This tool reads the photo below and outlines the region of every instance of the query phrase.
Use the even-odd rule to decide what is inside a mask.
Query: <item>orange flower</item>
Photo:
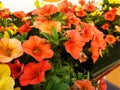
[[[80,52],[82,51],[83,47],[85,44],[84,40],[80,35],[80,33],[76,30],[70,30],[66,32],[67,35],[70,39],[67,41],[66,41],[64,45],[65,45],[65,48],[67,52],[71,54],[71,56],[75,59],[79,59],[80,57]],[[74,47],[74,48],[73,49],[73,47]]]
[[[27,86],[28,84],[35,85],[33,84],[38,84],[42,82],[44,80],[45,72],[51,68],[51,64],[46,60],[44,60],[38,63],[32,63],[34,62],[29,63],[25,66],[23,74],[21,75],[19,79],[21,86]]]
[[[105,50],[106,48],[106,43],[104,39],[104,34],[99,30],[95,27],[92,29],[94,30],[94,34],[93,38],[91,42],[91,46],[92,56],[93,62],[95,63],[97,59],[98,59],[100,54],[101,54],[101,50]]]
[[[19,56],[23,55],[23,50],[21,44],[21,42],[16,39],[13,39],[4,38],[0,39],[0,62],[6,63],[11,61],[16,58],[21,57]]]
[[[112,35],[108,34],[110,35],[106,35],[105,41],[109,44],[113,44],[116,40],[116,38]]]
[[[92,40],[93,36],[93,32],[94,33],[92,29],[92,26],[84,22],[81,22],[81,25],[83,33],[81,33],[82,37],[84,38],[85,42],[90,42],[88,41]]]
[[[87,3],[85,7],[86,11],[90,12],[95,11],[96,8],[95,5],[91,4],[93,3],[88,3],[88,5]]]
[[[58,33],[59,32],[61,31],[61,22],[57,21],[49,20],[47,20],[43,22],[39,21],[34,22],[34,25],[33,26],[37,28],[42,32],[45,32],[51,34],[52,32],[51,33],[52,29],[51,31],[52,27],[54,27]]]
[[[72,13],[70,12],[68,13],[67,14],[68,21],[67,22],[74,25],[78,25],[80,22],[81,21],[80,18],[79,18]]]
[[[100,27],[104,30],[107,30],[109,26],[108,22],[107,24],[106,22],[105,24]]]
[[[16,11],[18,12],[14,12],[13,15],[19,18],[21,18],[25,17],[25,13],[22,11]]]
[[[29,32],[31,30],[30,23],[28,20],[27,22],[20,27],[19,26],[18,31],[21,35],[25,33],[25,32]]]
[[[94,86],[92,85],[91,81],[87,80],[76,80],[75,83],[75,87],[76,85],[79,89],[80,90],[95,90]]]
[[[82,5],[86,4],[85,3],[85,0],[79,0],[79,4]]]
[[[31,36],[29,39],[22,44],[23,49],[25,52],[26,53],[30,55],[36,59],[37,61],[41,61],[46,58],[51,58],[53,56],[53,52],[50,48],[50,44],[46,42],[46,40],[37,36]]]
[[[48,4],[44,6],[41,8],[36,9],[33,11],[33,15],[34,14],[45,16],[48,16],[57,12],[58,11],[57,7],[53,5]]]
[[[113,12],[109,11],[104,14],[104,19],[109,21],[113,21],[115,18],[115,14]]]
[[[58,4],[58,8],[60,11],[61,12],[67,13],[70,9],[69,8],[70,3],[66,0],[64,0],[64,1]]]
[[[83,11],[78,11],[77,10],[76,15],[80,17],[85,17],[86,15],[86,11],[82,10]]]
[[[4,8],[3,10],[0,10],[0,18],[5,18],[3,19],[9,18],[9,15],[10,13],[8,8]]]

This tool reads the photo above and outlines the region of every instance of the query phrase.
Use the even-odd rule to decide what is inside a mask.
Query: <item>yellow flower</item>
[[[120,6],[117,10],[117,13],[116,13],[119,17],[120,15]]]
[[[120,0],[109,0],[107,1],[111,4],[120,4]]]
[[[21,90],[21,88],[19,87],[17,87],[13,90]]]
[[[22,54],[23,56],[23,50],[21,44],[21,42],[20,41],[16,39],[15,39],[4,38],[0,39],[0,62],[6,63],[9,62],[15,58],[20,57]]]
[[[3,8],[3,5],[1,1],[0,4],[0,9]]]
[[[10,77],[10,69],[8,65],[6,64],[0,64],[0,90],[14,90],[14,87],[15,83],[13,79],[13,78]]]
[[[4,37],[10,38],[10,35],[13,35],[17,33],[17,28],[18,30],[17,26],[13,25],[14,26],[6,27],[4,33]]]

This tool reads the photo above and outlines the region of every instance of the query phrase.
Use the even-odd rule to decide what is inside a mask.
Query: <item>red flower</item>
[[[85,43],[83,38],[81,37],[79,32],[76,30],[71,30],[67,31],[67,36],[71,38],[67,41],[66,41],[64,45],[65,45],[65,48],[67,52],[71,54],[71,56],[75,59],[79,59],[80,57],[80,53],[82,50]]]
[[[95,90],[94,86],[92,84],[89,80],[76,80],[75,83],[75,87],[76,85],[79,89],[80,90]]]
[[[113,21],[115,18],[115,14],[113,12],[109,11],[104,14],[104,19],[109,21]]]
[[[106,80],[102,78],[99,83],[98,90],[107,90],[107,86],[105,81]]]
[[[100,27],[104,30],[108,29],[109,25],[110,24],[106,23]]]
[[[38,63],[32,63],[34,62],[29,63],[25,66],[23,74],[21,75],[19,79],[21,86],[28,86],[26,85],[31,84],[32,85],[41,83],[44,79],[45,71],[49,70],[51,67],[51,65],[48,61],[44,60]]]
[[[18,11],[13,13],[14,15],[15,16],[19,18],[21,18],[25,17],[25,13],[22,11]]]
[[[90,3],[86,4],[86,9],[85,7],[86,11],[90,12],[95,11],[96,8],[95,5],[91,4],[93,3]]]
[[[9,66],[11,70],[11,76],[15,79],[17,79],[22,73],[24,66],[24,64],[22,64],[18,61],[20,60],[15,60],[13,64],[12,63],[8,63]]]
[[[78,11],[77,10],[76,15],[80,17],[85,17],[86,15],[86,11],[82,10],[83,11]]]
[[[50,48],[50,44],[46,42],[46,40],[37,36],[31,36],[29,39],[22,44],[23,49],[25,52],[26,53],[30,55],[36,59],[38,61],[40,61],[46,58],[51,58],[53,56],[53,52]]]
[[[31,30],[30,23],[31,22],[26,22],[25,24],[18,28],[18,31],[21,35],[25,33],[25,32],[29,32]]]

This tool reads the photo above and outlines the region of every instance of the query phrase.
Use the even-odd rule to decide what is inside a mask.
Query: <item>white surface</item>
[[[18,11],[22,10],[26,12],[28,12],[36,8],[34,4],[35,0],[0,0],[4,5],[5,8],[9,8],[11,12],[12,11],[13,12],[14,11]],[[74,5],[76,3],[77,5],[79,0],[67,0],[73,3]],[[94,0],[98,2],[102,0]],[[88,0],[87,0],[85,1],[90,1]],[[39,1],[40,1],[41,0],[39,0]]]

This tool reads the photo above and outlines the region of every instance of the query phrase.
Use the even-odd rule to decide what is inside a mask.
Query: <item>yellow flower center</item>
[[[33,52],[34,54],[38,54],[40,51],[40,49],[38,48],[34,48]]]

